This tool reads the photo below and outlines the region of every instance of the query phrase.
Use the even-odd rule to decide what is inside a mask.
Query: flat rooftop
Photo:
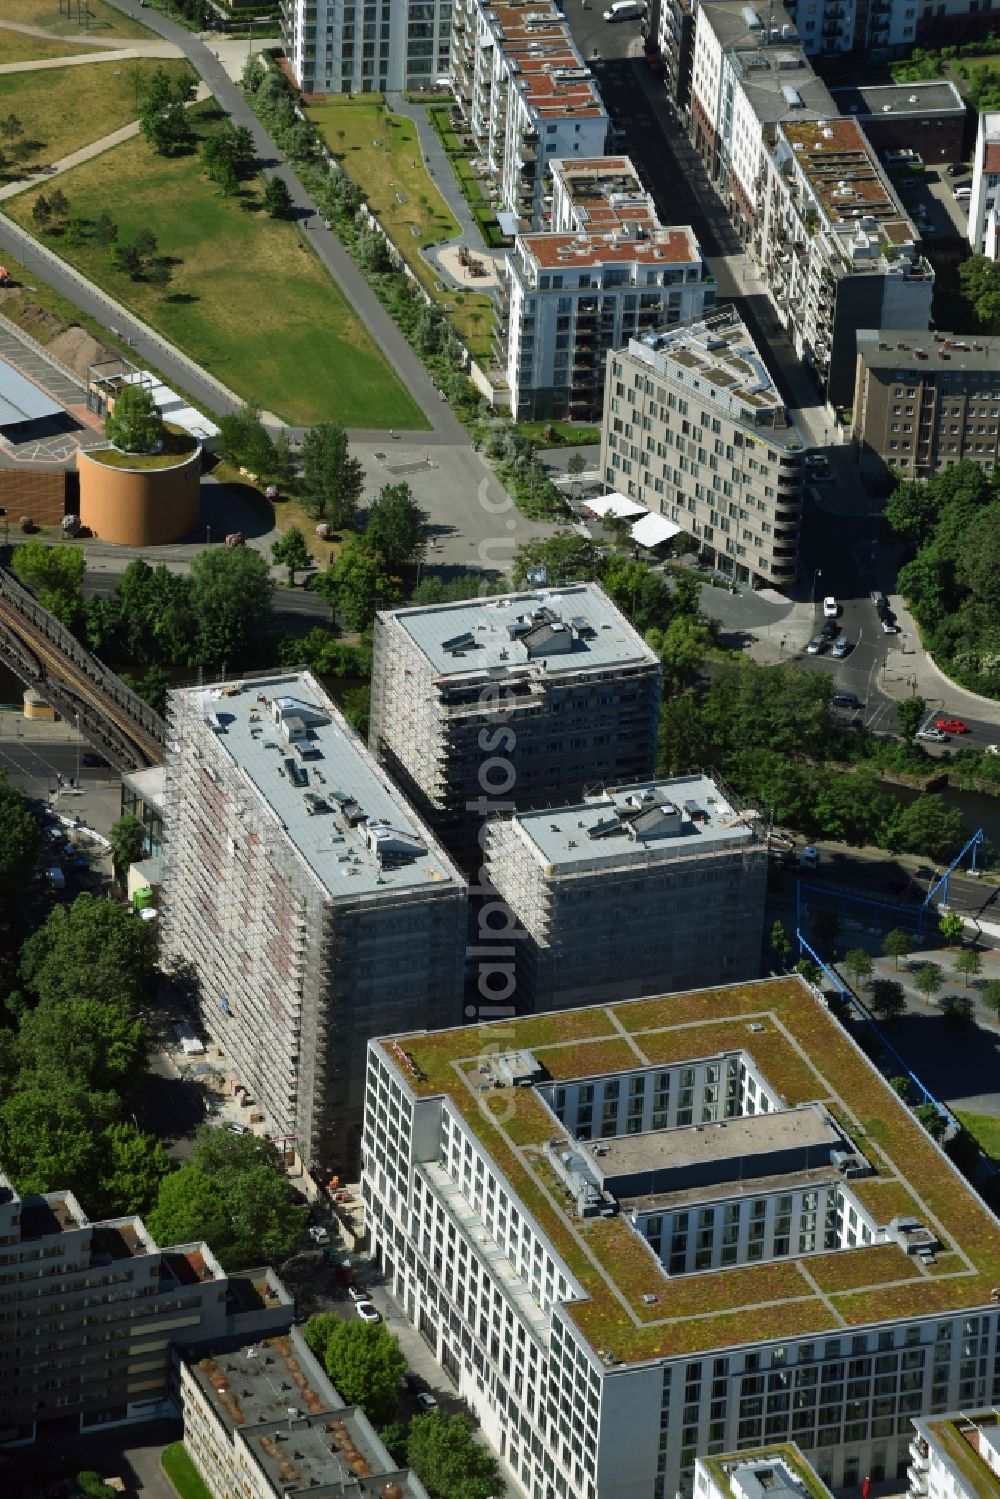
[[[929,114],[955,114],[965,119],[965,105],[954,83],[948,80],[931,81],[879,86],[840,88],[832,89],[832,96],[840,112],[845,115],[853,114],[862,118],[905,117],[923,118]]]
[[[405,1470],[396,1469],[366,1419],[341,1399],[305,1346],[295,1335],[265,1339],[232,1351],[199,1359],[189,1364],[190,1372],[217,1415],[231,1431],[237,1430],[277,1493],[296,1493],[315,1489],[330,1497],[359,1494],[359,1480],[375,1478],[385,1481],[379,1492],[390,1493],[389,1484],[397,1485],[400,1499],[426,1499],[425,1489]]]
[[[28,1196],[21,1199],[20,1234],[22,1241],[38,1239],[86,1227],[87,1220],[70,1193],[53,1193],[42,1196]]]
[[[517,668],[532,667],[550,676],[628,664],[655,664],[658,658],[596,583],[582,583],[560,588],[543,588],[501,596],[391,611],[394,617],[441,678],[464,677],[480,672],[495,672],[499,678]]]
[[[748,845],[754,841],[756,816],[734,808],[709,776],[696,775],[611,787],[581,804],[515,815],[512,820],[539,863],[552,867],[554,873],[587,864],[612,862],[684,859],[715,849]]]
[[[984,1412],[973,1409],[969,1412],[954,1412],[934,1417],[922,1416],[913,1420],[917,1433],[934,1446],[936,1453],[956,1475],[964,1491],[978,1499],[1000,1499],[1000,1417],[995,1409]]]
[[[692,228],[661,227],[646,203],[607,209],[608,227],[600,231],[594,229],[577,232],[546,232],[522,234],[518,239],[523,252],[544,269],[623,264],[700,266],[702,262],[700,247]]]
[[[55,401],[40,387],[23,375],[5,360],[0,359],[0,429],[63,416],[63,407]]]
[[[852,233],[862,227],[862,218],[874,218],[877,230],[895,244],[916,238],[913,226],[883,173],[874,150],[857,121],[849,118],[832,118],[811,122],[786,120],[779,126],[824,216],[832,228],[848,227]]]
[[[188,699],[192,709],[218,724],[218,745],[278,819],[301,857],[334,899],[445,883],[463,883],[459,872],[311,674],[306,671],[180,690],[171,696]]]
[[[780,42],[753,50],[742,48],[733,51],[732,58],[746,98],[758,120],[767,128],[780,121],[827,118],[836,115],[837,111],[826,84],[815,72],[804,51],[796,44]]]
[[[797,1109],[721,1120],[717,1122],[611,1137],[579,1144],[575,1147],[593,1160],[593,1169],[605,1179],[659,1170],[700,1167],[743,1160],[752,1166],[753,1157],[766,1157],[779,1151],[843,1148],[843,1138],[819,1108],[808,1105]]]
[[[704,17],[723,46],[753,48],[772,45],[785,47],[798,41],[796,28],[784,6],[777,0],[770,4],[749,4],[747,0],[704,0],[699,9],[699,16]],[[769,17],[773,38],[768,36],[767,25]]]
[[[629,340],[628,355],[698,390],[700,400],[711,399],[733,419],[751,428],[767,427],[776,444],[805,446],[802,434],[790,420],[789,413],[747,326],[733,307],[727,306],[701,319],[659,329]]]
[[[122,776],[122,781],[139,795],[146,805],[162,815],[165,807],[166,789],[166,771],[164,765],[156,765],[142,770],[126,772]]]
[[[986,377],[983,383],[1000,386],[1000,336],[972,335],[960,337],[923,330],[905,330],[886,332],[878,330],[858,330],[856,335],[858,351],[870,368],[906,372],[917,372],[921,377],[930,378],[942,370],[954,372],[981,372]]]
[[[595,82],[574,41],[562,13],[551,0],[525,0],[522,4],[503,4],[484,7],[484,15],[497,45],[508,59],[517,64],[515,75],[518,91],[531,109],[547,119],[562,115],[581,117],[604,116],[605,109]]]
[[[795,1442],[773,1444],[726,1455],[703,1457],[698,1460],[724,1494],[729,1494],[732,1499],[793,1499],[831,1499],[830,1491]]]
[[[1000,1223],[803,980],[792,976],[382,1040],[378,1045],[402,1086],[417,1098],[448,1098],[575,1282],[580,1297],[564,1309],[596,1356],[609,1349],[624,1363],[705,1353],[766,1339],[835,1335],[873,1324],[992,1307],[992,1289],[1000,1284]],[[581,1220],[566,1203],[562,1184],[543,1154],[553,1135],[553,1114],[531,1086],[481,1091],[480,1063],[485,1053],[527,1051],[555,1082],[677,1064],[698,1057],[743,1050],[789,1108],[821,1103],[874,1173],[849,1184],[874,1223],[886,1229],[895,1218],[912,1218],[933,1230],[943,1246],[928,1265],[891,1242],[671,1277],[657,1266],[625,1216]]]

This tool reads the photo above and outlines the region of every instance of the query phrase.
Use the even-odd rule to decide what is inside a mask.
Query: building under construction
[[[367,1039],[390,1030],[445,1026],[460,1020],[468,892],[462,877],[309,672],[171,692],[163,874],[163,947],[166,967],[196,975],[203,1025],[226,1059],[232,1085],[254,1101],[269,1133],[323,1171],[352,1164],[362,1109]]]
[[[379,613],[375,628],[370,745],[466,869],[481,864],[480,828],[493,815],[580,798],[587,787],[634,781],[654,773],[661,672],[657,657],[596,583],[583,584]]]
[[[767,867],[766,831],[754,809],[741,810],[716,782],[700,774],[611,788],[578,805],[533,812],[490,823],[486,834],[487,874],[525,929],[527,937],[515,944],[518,1007],[547,1011],[598,1002],[602,996],[616,999],[742,981],[759,975]]]

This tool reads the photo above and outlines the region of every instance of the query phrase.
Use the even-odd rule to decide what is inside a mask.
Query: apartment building
[[[513,413],[520,418],[563,417],[588,422],[601,420],[607,354],[642,329],[697,317],[714,302],[715,283],[691,228],[663,227],[629,157],[602,158],[552,162],[551,224],[542,231],[519,234],[501,272],[494,356],[506,371]]]
[[[972,1414],[956,1411],[935,1418],[923,1417],[914,1419],[915,1434],[910,1444],[909,1499],[995,1499],[1000,1487],[1000,1414],[994,1410]]]
[[[919,235],[899,201],[862,129],[853,118],[778,124],[775,145],[768,159],[762,211],[751,244],[764,269],[772,304],[799,357],[811,366],[829,403],[846,408],[854,395],[857,328],[880,328],[887,337],[896,329],[929,327],[934,279],[933,271],[920,252]]]
[[[905,331],[885,337],[880,330],[862,330],[857,333],[858,358],[853,413],[853,435],[862,469],[874,477],[893,471],[906,478],[923,478],[966,459],[975,462],[987,472],[996,472],[1000,450],[1000,337],[961,338],[941,332]]]
[[[213,1499],[280,1499],[313,1491],[329,1499],[378,1495],[383,1499],[428,1499],[418,1477],[395,1464],[361,1408],[347,1404],[332,1385],[296,1327],[289,1334],[247,1343],[227,1352],[211,1350],[207,1356],[179,1358],[174,1378],[184,1424],[184,1445]]]
[[[310,673],[287,673],[171,693],[162,901],[162,950],[166,966],[188,972],[197,978],[203,1027],[225,1056],[231,1083],[257,1104],[269,1133],[309,1164],[342,1171],[356,1155],[366,1041],[394,1015],[403,1025],[448,1023],[459,1016],[468,889],[455,867]]]
[[[805,451],[804,435],[796,428],[750,333],[733,306],[725,306],[703,320],[635,338],[608,360],[599,472],[609,487],[649,506],[689,535],[699,551],[740,582],[788,584],[796,574]]]
[[[973,253],[982,254],[993,260],[1000,260],[1000,111],[979,114],[970,199],[968,206],[968,239]]]
[[[871,144],[889,162],[891,152],[915,151],[929,168],[963,160],[967,114],[965,103],[955,84],[946,78],[909,83],[881,85],[859,85],[835,88],[831,95],[841,115],[855,117]],[[900,163],[899,171],[910,170]]]
[[[378,613],[375,626],[370,745],[466,868],[478,869],[482,859],[480,826],[496,814],[581,798],[587,785],[636,781],[652,774],[655,762],[661,671],[657,656],[595,583],[549,588],[540,582],[531,592]]]
[[[269,1268],[226,1275],[204,1242],[159,1249],[138,1216],[91,1222],[71,1191],[22,1195],[0,1174],[0,1445],[27,1443],[45,1436],[52,1422],[62,1434],[69,1418],[84,1432],[148,1420],[173,1411],[170,1400],[170,1352],[178,1341],[192,1346],[212,1338],[221,1346],[289,1328],[293,1301]]]
[[[763,828],[755,809],[742,809],[710,777],[693,775],[604,789],[576,805],[522,813],[489,824],[486,835],[486,873],[527,934],[515,952],[518,1004],[528,1011],[560,1010],[593,1002],[754,978],[760,973],[767,860]]]
[[[830,1492],[795,1442],[782,1442],[745,1452],[695,1459],[694,1499],[832,1499]]]
[[[282,0],[282,33],[284,52],[298,86],[306,93],[394,92],[428,87],[449,70],[452,0],[360,0]]]
[[[689,102],[694,47],[696,6],[693,0],[660,0],[655,36],[663,67],[663,84],[671,100],[683,109]]]
[[[362,1182],[375,1255],[390,1288],[472,1410],[511,1476],[532,1499],[666,1499],[693,1493],[694,1462],[773,1443],[797,1442],[831,1488],[877,1471],[899,1478],[907,1473],[912,1415],[989,1408],[1000,1393],[995,1218],[809,986],[794,976],[375,1041],[369,1048]]]
[[[542,228],[549,164],[553,159],[593,158],[604,154],[610,125],[597,87],[555,0],[516,0],[491,6],[484,0],[455,0],[452,28],[451,73],[454,90],[467,123],[498,187],[502,209],[516,217],[520,229]]]

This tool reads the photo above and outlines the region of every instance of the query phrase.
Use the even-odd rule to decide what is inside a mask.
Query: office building
[[[707,559],[742,582],[786,584],[796,577],[805,445],[751,335],[733,307],[728,305],[701,321],[631,339],[627,348],[609,357],[599,472],[609,487],[663,514]]]
[[[590,158],[603,155],[609,135],[608,119],[598,89],[555,0],[518,0],[493,6],[485,0],[455,0],[452,29],[451,76],[459,106],[498,187],[501,209],[511,217],[513,229],[542,228],[549,164],[554,159]]]
[[[361,1408],[346,1404],[326,1376],[296,1327],[288,1334],[250,1343],[230,1351],[178,1359],[175,1388],[183,1419],[185,1447],[213,1499],[280,1499],[312,1492],[327,1498],[427,1499],[426,1490],[415,1475],[395,1464]]]
[[[372,1042],[369,1049],[362,1181],[374,1251],[393,1293],[481,1424],[483,1434],[530,1499],[666,1499],[693,1493],[694,1461],[794,1440],[833,1489],[880,1470],[890,1478],[907,1474],[911,1416],[952,1410],[987,1411],[1000,1394],[998,1221],[813,989],[793,976]]]
[[[138,1216],[91,1222],[72,1193],[20,1194],[0,1175],[0,1445],[44,1439],[50,1427],[64,1434],[68,1419],[84,1433],[171,1414],[170,1352],[178,1341],[193,1346],[210,1339],[221,1346],[288,1329],[293,1311],[291,1299],[269,1268],[226,1275],[204,1242],[159,1249]]]
[[[542,231],[519,234],[502,270],[495,340],[497,361],[505,367],[512,411],[519,418],[561,417],[588,422],[601,420],[607,352],[645,328],[698,317],[714,301],[714,281],[691,228],[664,228],[628,157],[604,157],[590,160],[552,161],[551,225]]]
[[[461,998],[467,891],[460,874],[309,673],[290,673],[171,693],[162,902],[164,964],[197,978],[203,1026],[225,1057],[231,1084],[256,1103],[268,1133],[305,1162],[329,1171],[351,1163],[360,1121],[366,1041],[394,1014],[402,1024],[446,1023],[457,1018]]]
[[[295,80],[304,93],[365,93],[427,88],[448,74],[452,0],[378,0],[374,3],[355,4],[355,0],[282,0],[282,34],[284,51]]]
[[[740,1453],[733,1453],[710,1458],[699,1457],[695,1462],[694,1491],[695,1499],[832,1499],[829,1489],[820,1479],[795,1442],[783,1442]]]
[[[841,115],[855,117],[873,147],[890,163],[891,153],[916,152],[928,167],[939,167],[942,163],[959,161],[963,159],[966,122],[966,106],[955,84],[944,78],[930,81],[882,85],[861,85],[833,90],[831,95]],[[907,167],[901,160],[899,171],[908,171]]]
[[[982,254],[993,260],[1000,260],[1000,112],[979,114],[970,199],[968,206],[968,237],[973,253]]]
[[[1000,439],[1000,337],[961,338],[941,332],[906,331],[887,335],[872,329],[857,332],[857,367],[853,414],[853,434],[862,470],[874,478],[892,471],[906,478],[923,478],[966,459],[976,463],[989,473],[996,472]]]
[[[518,814],[489,824],[486,839],[486,872],[528,936],[516,944],[518,1003],[529,1011],[556,1010],[593,1002],[754,978],[760,973],[767,860],[764,832],[758,813],[738,805],[708,776],[690,776],[605,789],[577,805]]]
[[[652,775],[655,762],[661,669],[654,652],[596,584],[586,583],[447,604],[408,608],[376,615],[372,684],[370,746],[465,867],[478,869],[482,859],[480,828],[487,818],[515,810],[579,800],[588,786],[637,781]]]
[[[915,1434],[910,1444],[909,1499],[995,1499],[1000,1489],[1000,1412],[994,1410],[972,1414],[955,1411],[935,1418],[923,1417],[913,1419]]]

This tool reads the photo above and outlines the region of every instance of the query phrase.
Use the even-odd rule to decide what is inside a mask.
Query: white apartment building
[[[853,395],[856,364],[856,330],[877,327],[888,337],[893,329],[929,327],[934,279],[933,270],[921,254],[919,234],[899,201],[861,127],[850,117],[779,124],[767,167],[762,210],[753,229],[752,248],[764,270],[774,308],[799,357],[811,365],[830,404],[849,407]]]
[[[586,422],[601,420],[607,353],[644,329],[700,316],[714,302],[714,281],[691,228],[663,227],[629,157],[601,157],[593,160],[553,161],[551,224],[542,231],[519,234],[501,272],[495,340],[497,361],[505,367],[513,414],[518,418],[563,417]]]
[[[393,1294],[431,1348],[513,1479],[531,1499],[663,1499],[692,1494],[695,1459],[796,1441],[833,1488],[867,1474],[906,1475],[913,1414],[988,1407],[1000,1391],[999,1307],[992,1293],[998,1222],[808,985],[792,977],[373,1041],[369,1053],[362,1182],[375,1255]],[[871,1150],[872,1128],[879,1139],[876,1168],[862,1154],[855,1135]]]
[[[924,1417],[914,1419],[915,1434],[910,1447],[912,1461],[909,1470],[909,1499],[995,1499],[1000,1489],[1000,1413],[995,1409],[973,1415],[956,1411],[936,1418]]]
[[[464,867],[478,870],[482,860],[480,837],[483,821],[500,813],[580,799],[587,785],[639,780],[652,774],[655,762],[661,671],[656,655],[596,583],[549,588],[540,583],[535,589],[505,596],[380,612],[375,619],[370,746],[408,792]]]
[[[744,582],[786,584],[795,579],[806,446],[768,372],[752,336],[731,305],[697,322],[635,338],[608,360],[599,472],[608,486],[661,513],[718,567]]]
[[[528,1011],[557,1010],[592,1002],[753,978],[760,972],[767,863],[766,847],[759,818],[752,809],[741,810],[710,777],[693,775],[596,791],[578,805],[517,814],[488,824],[486,840],[486,873],[528,936],[516,946],[518,1004]]]
[[[993,260],[1000,259],[1000,112],[979,114],[970,199],[968,206],[968,239],[973,253],[984,255]]]
[[[610,126],[598,89],[570,34],[569,28],[555,0],[515,0],[492,6],[484,0],[455,0],[452,34],[451,77],[462,111],[496,182],[503,210],[515,216],[521,229],[542,227],[550,163],[555,159],[591,158],[604,155]]]
[[[310,673],[286,673],[170,693],[161,915],[164,966],[189,972],[197,980],[202,1024],[225,1058],[232,1084],[254,1101],[271,1136],[323,1171],[349,1166],[358,1145],[366,1042],[394,1015],[401,1024],[449,1023],[460,1014],[468,890],[460,874]]]
[[[699,1457],[695,1462],[694,1499],[832,1499],[829,1489],[820,1479],[795,1442],[785,1442],[742,1453],[735,1453],[709,1458]]]
[[[171,1415],[171,1352],[177,1342],[195,1347],[208,1338],[221,1343],[287,1330],[292,1318],[293,1301],[269,1268],[226,1275],[205,1242],[160,1249],[137,1216],[91,1222],[71,1191],[21,1194],[0,1174],[0,1446],[64,1437],[69,1420],[83,1433]]]
[[[282,32],[284,51],[298,85],[305,93],[395,92],[426,87],[448,73],[452,0],[282,0]]]
[[[364,1494],[383,1499],[427,1499],[426,1490],[415,1475],[395,1464],[362,1410],[343,1401],[296,1327],[290,1333],[178,1360],[176,1391],[184,1425],[184,1447],[213,1499],[282,1499],[314,1491],[324,1499],[363,1499]]]

